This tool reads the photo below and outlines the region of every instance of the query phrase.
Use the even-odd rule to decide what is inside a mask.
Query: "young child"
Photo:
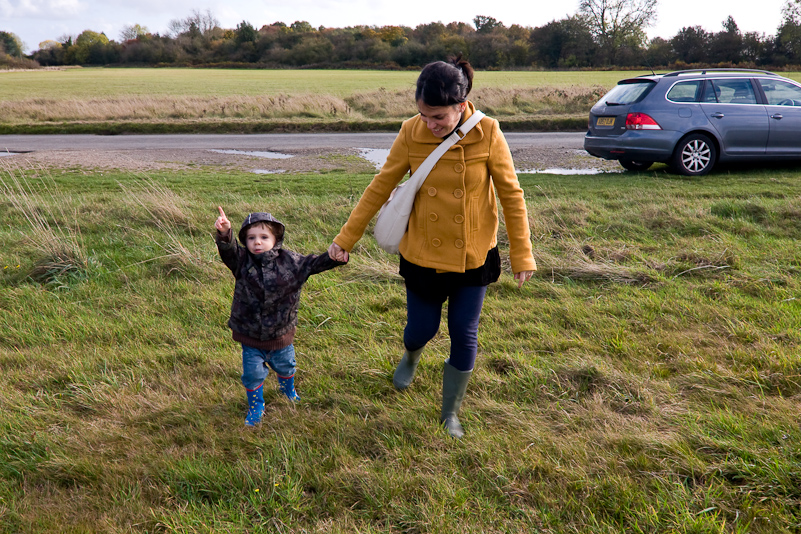
[[[234,239],[231,225],[222,208],[218,206],[219,216],[215,222],[217,247],[222,260],[236,279],[229,323],[234,341],[241,342],[243,366],[242,382],[247,391],[248,409],[245,424],[251,427],[259,423],[264,412],[263,383],[271,367],[276,373],[280,390],[293,402],[301,400],[294,387],[296,364],[293,343],[296,330],[298,305],[302,286],[310,276],[346,263],[332,260],[327,253],[305,256],[282,248],[285,226],[268,213],[251,213],[244,221],[238,234],[242,246]]]

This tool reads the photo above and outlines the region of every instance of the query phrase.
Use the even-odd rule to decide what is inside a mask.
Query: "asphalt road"
[[[185,134],[104,136],[94,135],[0,135],[0,152],[26,152],[48,150],[137,150],[160,149],[212,150],[217,149],[256,150],[270,150],[274,151],[315,148],[390,148],[396,133],[299,133],[295,134]],[[510,148],[553,148],[582,149],[584,133],[563,133],[505,133]]]

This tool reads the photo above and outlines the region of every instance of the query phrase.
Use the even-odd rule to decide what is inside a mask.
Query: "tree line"
[[[231,29],[223,29],[211,12],[194,12],[188,17],[171,21],[166,34],[152,33],[138,24],[125,27],[118,41],[110,40],[105,34],[87,30],[76,37],[68,36],[41,43],[37,51],[24,59],[14,34],[0,31],[0,57],[23,59],[45,66],[72,65],[233,66],[272,68],[297,67],[336,68],[413,68],[460,52],[478,69],[546,69],[680,67],[688,65],[787,68],[801,65],[801,0],[788,0],[782,10],[782,20],[774,35],[754,32],[741,32],[731,16],[722,21],[720,32],[709,32],[698,26],[686,26],[669,38],[647,38],[644,30],[656,20],[657,0],[580,0],[577,13],[539,27],[507,26],[492,17],[476,15],[471,24],[463,22],[421,24],[414,28],[403,26],[360,26],[341,28],[312,27],[307,21],[275,22],[258,29],[246,20]]]

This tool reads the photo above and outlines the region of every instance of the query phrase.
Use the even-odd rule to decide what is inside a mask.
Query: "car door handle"
[[[772,120],[773,119],[780,120],[783,118],[783,115],[781,114],[775,114],[771,115]]]
[[[711,114],[711,117],[719,119],[724,117],[725,116],[723,113],[719,112],[716,112]]]

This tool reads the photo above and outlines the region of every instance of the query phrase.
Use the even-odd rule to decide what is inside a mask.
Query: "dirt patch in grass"
[[[206,167],[239,172],[278,173],[309,173],[344,172],[356,174],[377,172],[375,165],[361,156],[358,149],[311,148],[299,150],[285,151],[291,158],[273,159],[245,154],[233,154],[200,149],[182,150],[178,149],[136,150],[44,150],[10,156],[3,159],[21,169],[47,168],[51,169],[78,168],[89,170],[116,170],[132,172],[149,172],[165,170],[181,171]],[[610,170],[620,170],[616,162],[606,161],[590,156],[583,151],[570,148],[547,148],[528,147],[512,151],[518,171],[543,171],[547,169]]]
[[[342,171],[356,173],[372,172],[373,167],[369,162],[358,156],[358,151],[354,149],[336,151],[310,149],[287,153],[294,157],[283,159],[272,159],[243,154],[232,154],[200,149],[185,150],[173,149],[157,150],[66,150],[38,151],[7,157],[8,162],[22,169],[31,168],[81,168],[89,170],[115,170],[135,172],[145,172],[165,170],[187,170],[208,167],[224,170],[252,172],[288,172],[293,173]]]

